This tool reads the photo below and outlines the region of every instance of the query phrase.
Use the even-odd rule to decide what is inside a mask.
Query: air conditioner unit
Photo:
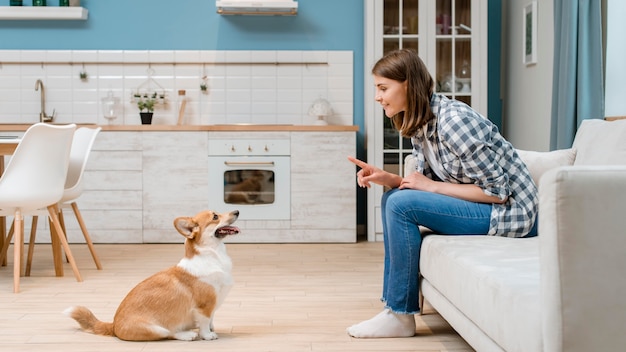
[[[255,1],[233,0],[228,0],[224,1],[220,0],[216,0],[217,13],[223,15],[297,15],[298,5],[297,1],[291,0],[267,0]]]

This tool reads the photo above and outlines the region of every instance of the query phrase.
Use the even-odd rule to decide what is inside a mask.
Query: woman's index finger
[[[368,164],[360,160],[350,156],[348,156],[348,160],[355,164],[356,165],[362,168],[366,167]]]

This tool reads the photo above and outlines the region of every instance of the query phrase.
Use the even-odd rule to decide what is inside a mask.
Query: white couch
[[[626,227],[626,121],[585,120],[579,128],[572,150],[540,153],[519,151],[539,183],[539,236],[527,239],[484,236],[445,236],[432,234],[425,237],[421,251],[421,289],[425,300],[442,315],[461,336],[477,351],[518,351],[522,352],[549,351],[583,352],[596,351],[621,351],[626,349]],[[407,160],[406,171],[411,170],[411,161]]]

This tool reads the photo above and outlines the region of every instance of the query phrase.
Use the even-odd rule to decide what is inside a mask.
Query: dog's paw
[[[198,337],[198,333],[195,331],[189,330],[187,331],[181,331],[174,334],[174,338],[178,340],[188,341],[192,341],[196,339]]]
[[[201,337],[205,340],[213,340],[218,339],[218,334],[212,331],[211,331],[207,333],[201,333]]]

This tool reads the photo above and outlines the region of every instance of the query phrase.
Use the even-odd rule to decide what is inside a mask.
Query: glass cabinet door
[[[401,48],[409,48],[418,49],[419,28],[418,7],[418,0],[385,0],[383,5],[384,9],[383,28],[383,54]]]
[[[396,49],[407,48],[413,49],[419,52],[418,45],[420,39],[419,12],[419,0],[385,0],[383,6],[383,55]],[[404,157],[412,152],[412,147],[410,139],[402,138],[392,125],[391,120],[382,112],[381,117],[383,120],[383,139],[384,143],[383,150],[383,169],[393,173],[402,175],[402,170],[404,166]]]
[[[436,91],[471,105],[471,76],[472,72],[471,41],[471,32],[472,28],[471,17],[471,0],[437,0],[436,5],[436,25],[435,29],[436,47]]]

